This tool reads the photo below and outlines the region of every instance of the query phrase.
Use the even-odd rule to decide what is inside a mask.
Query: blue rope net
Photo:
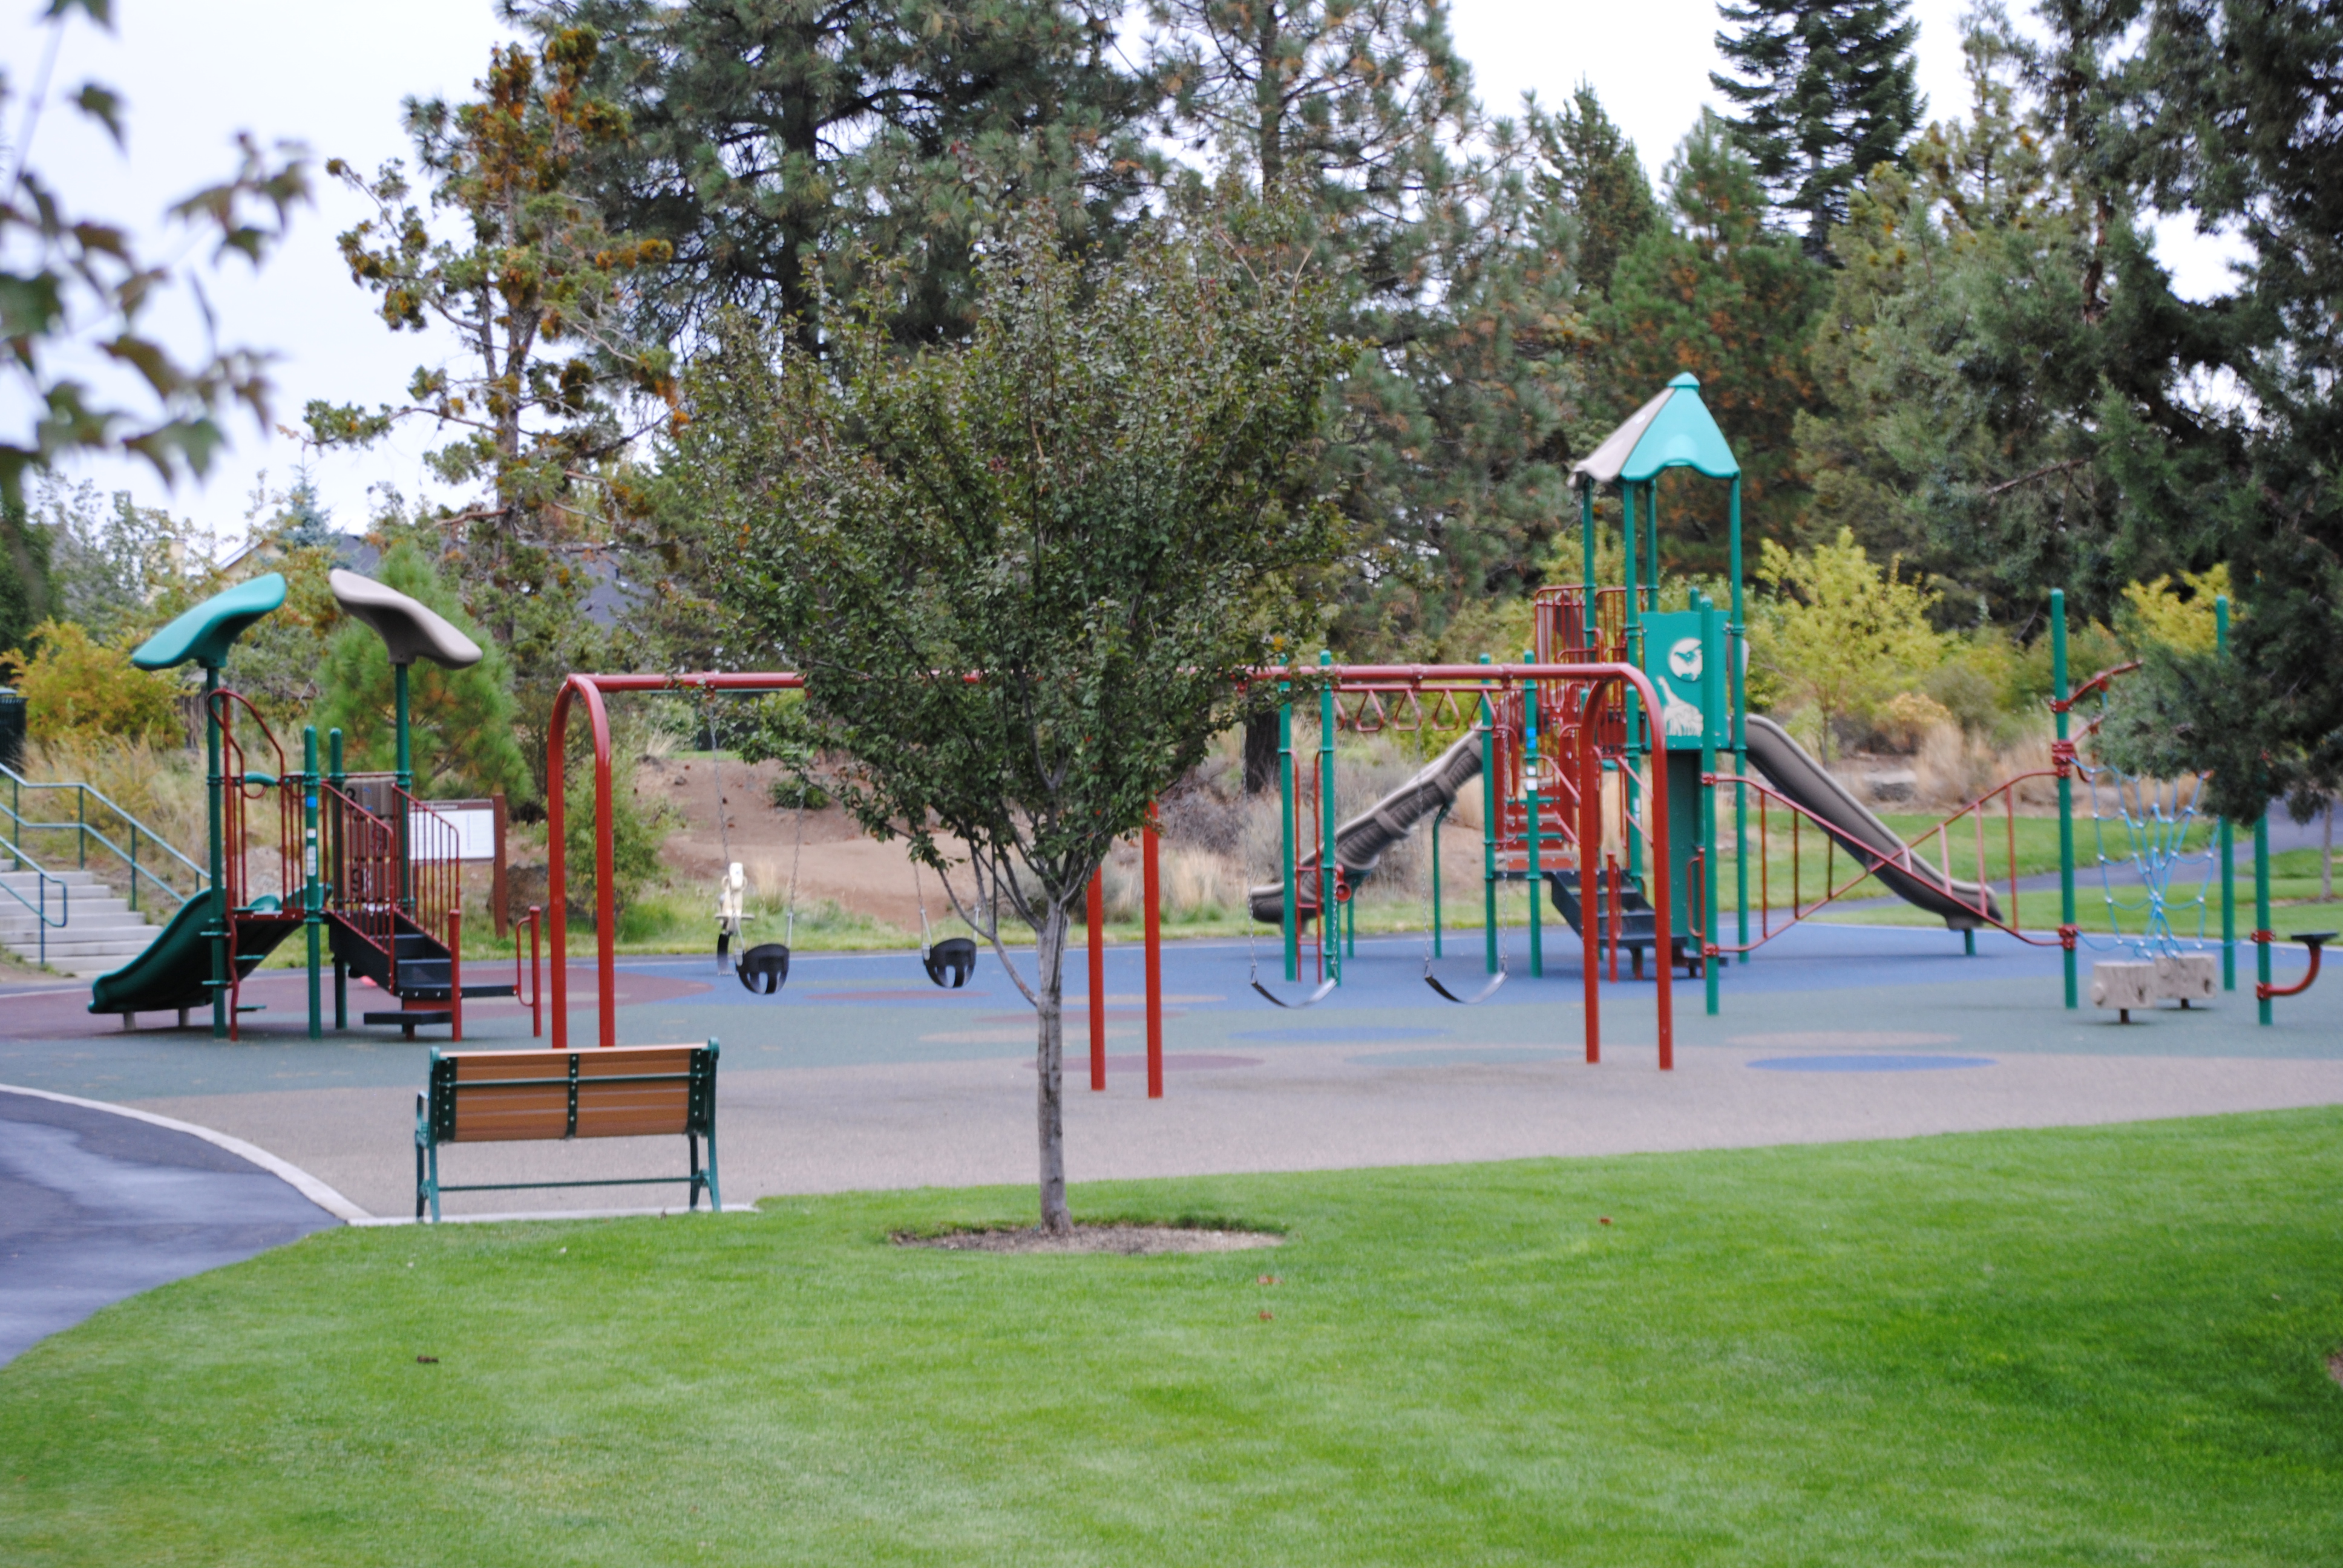
[[[2208,936],[2207,926],[2219,899],[2217,823],[2198,811],[2203,776],[2167,780],[2146,779],[2104,763],[2077,760],[2077,772],[2087,785],[2091,810],[2094,854],[2107,916],[2107,935],[2081,932],[2080,941],[2101,951],[2125,948],[2141,959],[2218,947],[2217,924]]]

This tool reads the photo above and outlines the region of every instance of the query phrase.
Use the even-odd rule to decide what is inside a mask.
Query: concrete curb
[[[8,1084],[0,1084],[0,1093],[17,1094],[106,1112],[194,1136],[274,1174],[323,1210],[347,1224],[381,1222],[317,1178],[258,1147],[215,1130],[113,1103]]]
[[[753,1204],[735,1204],[704,1211],[653,1209],[617,1209],[558,1211],[447,1215],[437,1222],[404,1216],[367,1216],[351,1221],[351,1224],[373,1228],[441,1224],[602,1220],[622,1218],[692,1218],[698,1213],[737,1215],[753,1215],[758,1211]]]

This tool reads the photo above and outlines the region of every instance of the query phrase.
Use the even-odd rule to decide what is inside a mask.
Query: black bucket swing
[[[971,938],[951,938],[934,940],[924,902],[923,886],[916,860],[911,864],[921,927],[921,963],[931,982],[941,989],[962,989],[973,973],[977,957],[977,946]]]
[[[1338,988],[1338,978],[1329,974],[1314,990],[1300,1000],[1289,1000],[1275,993],[1260,979],[1258,960],[1256,922],[1248,920],[1249,984],[1253,990],[1266,1000],[1282,1009],[1297,1010],[1313,1006],[1323,1000]],[[1325,929],[1322,911],[1322,938]]]
[[[785,984],[789,971],[794,930],[795,903],[803,841],[804,816],[804,790],[800,789],[796,818],[795,844],[787,900],[784,940],[779,943],[764,943],[747,949],[739,959],[735,970],[744,988],[755,995],[777,995]],[[710,719],[711,768],[715,752],[712,710]],[[718,791],[720,819],[725,809],[719,777]],[[729,861],[729,823],[722,829],[725,849]]]
[[[1432,920],[1428,920],[1425,930],[1423,977],[1428,987],[1445,1000],[1459,1005],[1475,1005],[1489,999],[1506,982],[1509,973],[1501,926],[1497,930],[1498,969],[1473,995],[1461,997],[1449,989],[1435,973]],[[1431,916],[1435,920],[1443,890],[1436,879],[1428,879]],[[1448,813],[1444,806],[1435,817],[1430,830],[1436,835]]]

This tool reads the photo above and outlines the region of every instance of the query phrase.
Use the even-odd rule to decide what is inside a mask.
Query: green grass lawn
[[[340,1231],[122,1303],[0,1370],[0,1562],[40,1564],[1116,1563],[2300,1564],[2343,1562],[2343,1395],[2324,1365],[2343,1342],[2343,1111],[2319,1111],[2092,1129],[1716,1153],[1115,1184],[1077,1190],[1078,1216],[1219,1217],[1284,1231],[1280,1251],[1150,1259],[998,1256],[895,1249],[890,1230],[1022,1218],[1030,1192],[939,1191],[772,1201],[759,1217]]]

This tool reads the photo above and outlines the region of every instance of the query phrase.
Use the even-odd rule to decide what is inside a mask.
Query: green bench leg
[[[700,1160],[699,1134],[688,1133],[691,1159],[690,1207],[696,1211],[699,1192],[704,1186],[709,1194],[712,1211],[720,1211],[720,1191],[718,1180],[716,1139],[711,1126],[707,1135],[707,1156],[704,1167]]]

